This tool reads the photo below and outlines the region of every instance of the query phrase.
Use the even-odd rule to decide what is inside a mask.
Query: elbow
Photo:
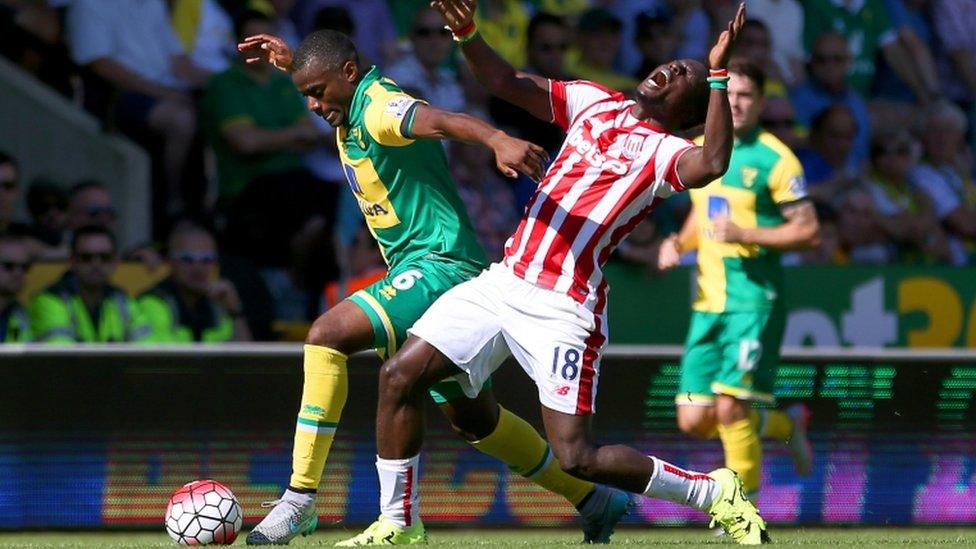
[[[724,176],[730,164],[730,156],[726,154],[723,158],[715,159],[709,162],[707,166],[709,181],[717,179]]]
[[[819,224],[814,224],[810,229],[807,234],[804,243],[807,246],[805,247],[813,249],[818,248],[823,244],[822,235]]]

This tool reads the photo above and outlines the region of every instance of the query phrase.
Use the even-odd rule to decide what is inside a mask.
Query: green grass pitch
[[[783,546],[884,547],[897,546],[942,547],[976,547],[976,528],[796,528],[782,527],[771,530],[774,543]],[[176,547],[164,533],[130,532],[59,532],[30,532],[26,533],[0,533],[0,547],[33,548],[79,548]],[[430,533],[430,547],[564,547],[578,545],[581,536],[578,532],[567,530],[528,529],[522,530],[435,530]],[[615,534],[613,546],[730,547],[732,542],[712,536],[705,529],[627,528]],[[300,538],[290,543],[292,547],[318,546],[326,547],[357,532],[331,529],[306,538]],[[234,545],[244,546],[242,535]]]

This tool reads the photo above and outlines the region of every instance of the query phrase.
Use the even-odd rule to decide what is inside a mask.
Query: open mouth
[[[670,81],[671,75],[668,69],[661,69],[661,70],[651,75],[647,80],[647,85],[652,88],[664,88]]]

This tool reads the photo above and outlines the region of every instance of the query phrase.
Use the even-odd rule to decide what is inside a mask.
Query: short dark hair
[[[108,186],[99,180],[91,179],[87,179],[78,182],[68,190],[69,199],[73,200],[80,194],[85,191],[92,189],[100,189],[108,191]]]
[[[248,8],[241,11],[234,16],[233,24],[235,36],[238,40],[245,38],[244,31],[246,25],[252,21],[259,21],[267,23],[271,23],[271,19],[266,13],[252,8]]]
[[[567,23],[562,17],[548,12],[540,11],[533,16],[529,22],[526,33],[527,42],[531,44],[534,40],[535,34],[540,27],[547,25],[557,26],[563,28],[567,28]]]
[[[19,164],[15,158],[9,154],[3,151],[0,151],[0,165],[8,164],[12,164],[19,173],[20,168]]]
[[[101,235],[106,237],[111,241],[113,252],[117,252],[117,241],[115,236],[111,231],[104,227],[97,225],[87,225],[77,229],[72,233],[70,243],[70,249],[72,254],[76,253],[78,242],[84,237]]]
[[[810,129],[811,133],[819,132],[824,126],[829,118],[835,114],[842,112],[846,114],[855,124],[857,127],[857,121],[850,108],[841,103],[835,103],[824,108],[815,115],[811,120]]]
[[[760,96],[764,95],[764,89],[766,78],[765,72],[759,64],[748,58],[740,57],[735,57],[729,61],[727,68],[728,72],[744,76],[753,82],[757,89],[757,91]]]
[[[358,64],[358,55],[355,45],[348,36],[340,32],[332,30],[319,30],[312,33],[303,40],[294,54],[291,67],[296,71],[304,69],[314,61],[320,62],[325,70],[338,70],[348,61],[352,61]]]

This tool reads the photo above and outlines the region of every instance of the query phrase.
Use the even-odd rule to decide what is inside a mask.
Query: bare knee
[[[419,375],[413,374],[411,369],[401,366],[399,356],[395,356],[385,361],[379,371],[379,397],[381,401],[396,402],[403,402],[416,397],[419,392],[425,390]]]
[[[587,479],[592,478],[594,471],[596,449],[592,446],[586,443],[566,444],[561,444],[553,443],[553,452],[562,470],[572,476],[583,479]]]
[[[684,433],[696,438],[707,439],[713,437],[715,433],[716,425],[714,407],[708,406],[679,406],[677,410],[677,424],[679,429]]]
[[[751,407],[751,402],[737,399],[728,395],[718,395],[716,399],[715,412],[718,423],[725,425],[729,425],[738,421],[748,418]]]

